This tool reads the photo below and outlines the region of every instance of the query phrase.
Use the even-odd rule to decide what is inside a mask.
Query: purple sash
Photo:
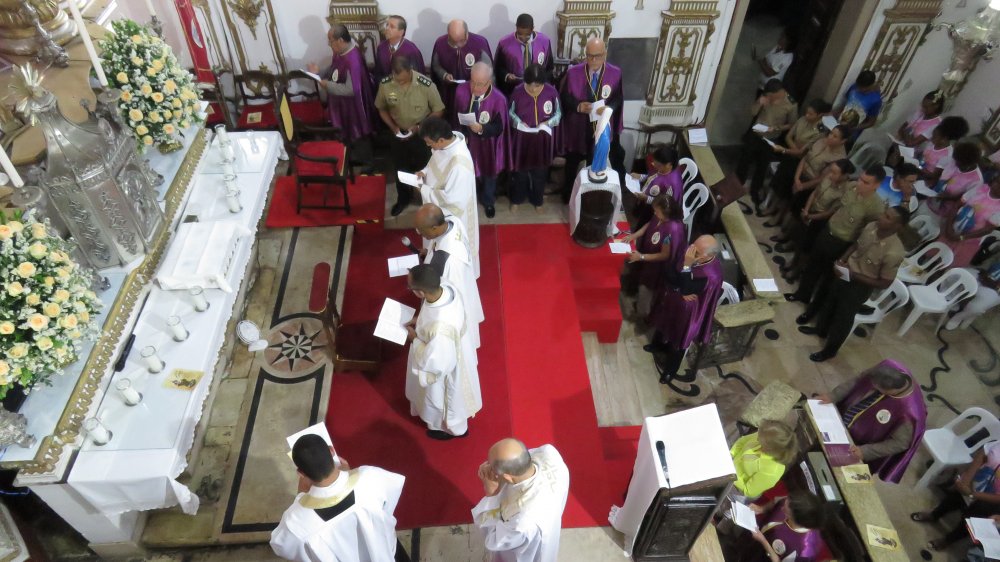
[[[569,67],[563,80],[562,91],[577,100],[592,102],[602,99],[608,100],[621,92],[621,69],[606,62],[596,91],[592,88],[588,75],[586,62]],[[578,113],[575,107],[564,107],[560,139],[561,153],[573,152],[588,155],[594,143],[593,136],[593,128],[587,114]],[[613,116],[611,123],[613,136],[616,138],[621,134],[623,127],[622,111],[618,110]]]
[[[901,423],[910,422],[913,426],[913,434],[909,448],[905,451],[870,463],[870,469],[878,474],[884,481],[898,483],[921,442],[926,426],[927,409],[918,383],[906,367],[894,360],[885,360],[878,365],[887,365],[907,374],[910,378],[912,390],[906,395],[901,397],[885,396],[858,415],[848,427],[851,437],[857,445],[881,442],[888,438]],[[848,395],[837,406],[841,412],[846,411],[875,390],[870,377],[866,376],[859,379]]]
[[[639,277],[640,283],[649,288],[655,290],[659,288],[664,276],[665,271],[676,271],[680,269],[687,248],[686,233],[686,228],[682,221],[676,221],[668,220],[660,221],[654,217],[648,224],[643,237],[638,240],[636,246],[637,251],[644,254],[658,254],[663,244],[670,244],[670,253],[668,259],[663,262],[641,262]]]
[[[515,33],[511,33],[500,40],[497,46],[495,61],[498,68],[503,68],[505,73],[511,73],[519,77],[523,77],[525,68],[524,61],[524,46],[517,38]],[[535,32],[535,39],[531,42],[530,53],[530,63],[536,63],[546,68],[550,68],[552,56],[551,43],[548,37],[539,32]],[[496,82],[505,86],[501,89],[509,92],[520,83],[507,84],[505,76],[497,75]]]
[[[515,130],[510,133],[510,158],[512,170],[516,171],[545,168],[550,165],[554,157],[554,137],[544,133],[533,134]],[[516,115],[529,127],[533,128],[553,117],[558,103],[558,92],[552,85],[546,84],[537,98],[532,97],[521,84],[516,87],[511,96],[511,105]],[[559,130],[557,126],[553,131],[553,135]]]
[[[438,38],[434,44],[432,58],[436,57],[438,64],[455,79],[468,81],[471,76],[471,67],[480,60],[481,53],[486,52],[492,63],[492,57],[489,43],[483,36],[469,32],[466,44],[460,48],[453,47],[449,44],[447,34]],[[445,105],[445,113],[454,128],[458,127],[456,108],[454,97],[457,89],[457,84],[444,81],[434,73],[433,77],[438,86],[443,101]]]
[[[783,559],[795,551],[797,562],[806,562],[817,561],[827,550],[825,543],[822,538],[820,530],[814,529],[803,532],[795,531],[786,524],[787,514],[786,510],[787,499],[773,508],[766,520],[759,525],[762,532],[781,559]]]
[[[418,47],[410,40],[403,38],[396,52],[392,54],[388,40],[383,40],[378,46],[376,52],[374,74],[377,83],[387,76],[391,75],[391,58],[396,54],[403,55],[407,57],[411,63],[414,70],[421,74],[427,74],[425,68],[423,56]]]
[[[337,73],[337,82],[344,82],[349,75],[354,87],[355,95],[351,97],[328,96],[328,109],[332,126],[341,129],[350,142],[368,135],[373,131],[374,117],[375,113],[373,104],[374,98],[373,85],[365,63],[359,48],[355,46],[343,55],[334,55],[331,64],[331,73]]]
[[[663,175],[654,175],[652,179],[648,179],[642,190],[644,194],[654,197],[664,194],[668,194],[679,205],[681,205],[683,184],[683,177],[679,167],[673,169],[669,174]]]
[[[491,86],[480,103],[479,112],[476,117],[480,124],[485,125],[499,118],[503,128],[499,137],[484,137],[472,132],[468,126],[461,126],[461,132],[465,135],[470,152],[474,162],[476,177],[496,176],[506,168],[506,150],[509,131],[508,122],[507,103],[502,93]],[[471,86],[469,82],[459,85],[455,95],[455,105],[456,113],[470,113],[472,102]]]
[[[668,284],[661,293],[660,300],[653,313],[653,322],[662,335],[664,341],[679,349],[685,349],[695,342],[707,343],[710,339],[714,315],[722,289],[722,272],[720,259],[716,258],[705,264],[692,268],[692,279],[707,279],[705,287],[694,301],[685,300],[682,294],[672,285]]]

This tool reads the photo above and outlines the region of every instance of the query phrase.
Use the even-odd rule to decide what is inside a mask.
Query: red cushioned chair
[[[272,130],[278,128],[275,110],[277,95],[278,82],[275,76],[269,72],[261,71],[247,71],[242,75],[236,77],[236,85],[242,104],[236,124],[236,130]]]
[[[348,148],[341,140],[340,130],[332,127],[311,127],[300,122],[292,116],[288,93],[281,92],[278,108],[280,129],[291,164],[290,174],[296,176],[296,212],[300,214],[302,209],[323,209],[334,210],[343,209],[347,214],[351,214],[348,190],[348,185],[354,182],[353,169],[348,164]],[[342,205],[336,202],[332,192],[337,185],[343,192]],[[319,188],[319,203],[306,202],[314,192]],[[311,138],[322,138],[327,140],[301,140],[301,135],[307,135]]]
[[[330,124],[328,110],[319,93],[319,83],[301,70],[291,70],[287,76],[286,92],[289,98],[289,104],[293,118],[308,126],[325,126]]]

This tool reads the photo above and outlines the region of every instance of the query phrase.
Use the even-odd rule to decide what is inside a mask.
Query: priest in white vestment
[[[440,207],[432,203],[426,203],[418,210],[415,218],[416,228],[424,240],[424,247],[421,251],[422,262],[434,266],[442,276],[442,280],[459,290],[465,309],[467,329],[474,342],[477,350],[480,346],[479,324],[484,321],[484,315],[471,258],[471,248],[466,229],[458,217],[446,214]]]
[[[569,485],[569,471],[560,454],[551,444],[529,450],[518,439],[510,438],[500,441],[491,447],[487,461],[480,466],[479,473],[486,495],[472,510],[474,523],[484,536],[486,549],[492,553],[492,562],[557,562],[562,516],[567,500]]]
[[[460,132],[452,131],[450,124],[442,118],[429,117],[421,123],[420,133],[426,143],[432,150],[432,155],[426,167],[416,174],[423,180],[420,191],[423,203],[433,203],[460,219],[469,233],[473,267],[477,279],[480,273],[479,256],[479,223],[475,171],[473,161],[464,136]]]
[[[461,295],[455,287],[441,280],[441,276],[431,264],[421,264],[409,269],[408,286],[423,302],[415,319],[406,326],[410,344],[407,367],[405,393],[410,402],[412,415],[418,416],[428,425],[427,435],[433,439],[444,440],[467,436],[469,420],[483,407],[478,372],[475,344],[466,326],[466,314]]]
[[[376,467],[363,466],[350,470],[319,435],[308,434],[299,438],[293,446],[292,457],[300,476],[299,491],[292,505],[285,511],[277,528],[272,532],[270,545],[277,556],[299,562],[325,562],[410,561],[408,555],[398,542],[395,530],[396,520],[393,514],[402,490],[405,477]]]

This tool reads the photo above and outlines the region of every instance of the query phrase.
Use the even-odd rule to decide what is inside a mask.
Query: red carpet
[[[343,210],[303,209],[301,214],[296,214],[296,189],[295,178],[291,176],[284,176],[277,179],[265,225],[269,228],[350,225],[366,222],[378,222],[383,219],[385,210],[385,177],[380,175],[357,176],[354,184],[347,186],[351,204],[350,216]],[[306,193],[304,203],[318,203],[321,198],[322,185],[310,186]],[[332,200],[337,204],[342,204],[342,190],[335,186],[330,188]]]

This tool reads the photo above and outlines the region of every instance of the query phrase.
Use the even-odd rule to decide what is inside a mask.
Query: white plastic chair
[[[910,256],[919,251],[922,246],[927,243],[938,238],[940,234],[940,227],[929,215],[916,215],[910,220],[909,225],[920,237],[919,242],[915,245],[914,249]]]
[[[976,277],[964,269],[956,268],[949,271],[929,285],[912,285],[908,287],[911,302],[913,306],[911,312],[897,332],[897,336],[903,336],[916,322],[925,313],[937,313],[941,315],[935,332],[939,329],[944,320],[947,311],[960,301],[975,294],[978,288],[978,283]]]
[[[948,246],[941,242],[933,242],[909,257],[905,257],[897,272],[897,278],[907,284],[925,284],[932,275],[951,265],[954,259],[954,253]]]
[[[723,281],[722,286],[722,293],[717,304],[720,306],[724,304],[735,304],[740,302],[740,298],[739,293],[736,288],[727,282]]]
[[[685,157],[679,159],[678,164],[682,169],[683,186],[686,188],[694,182],[698,174],[698,167],[694,160],[690,158]]]
[[[973,407],[964,411],[943,427],[925,431],[922,442],[933,458],[933,462],[914,487],[925,488],[932,482],[947,468],[970,463],[973,459],[971,455],[988,442],[1000,440],[1000,423],[994,414],[982,408]],[[970,428],[959,435],[956,426],[979,418]],[[970,444],[966,441],[982,431],[982,436]]]
[[[873,325],[871,331],[872,335],[880,322],[891,312],[906,305],[909,301],[909,293],[905,284],[897,278],[892,283],[889,287],[883,290],[876,296],[868,300],[865,304],[875,310],[869,314],[856,314],[851,332],[853,334],[855,329],[860,325]]]
[[[694,217],[697,210],[711,199],[709,189],[702,183],[694,183],[684,189],[682,202],[683,214],[683,221],[686,227],[688,240],[690,242],[691,235]]]

